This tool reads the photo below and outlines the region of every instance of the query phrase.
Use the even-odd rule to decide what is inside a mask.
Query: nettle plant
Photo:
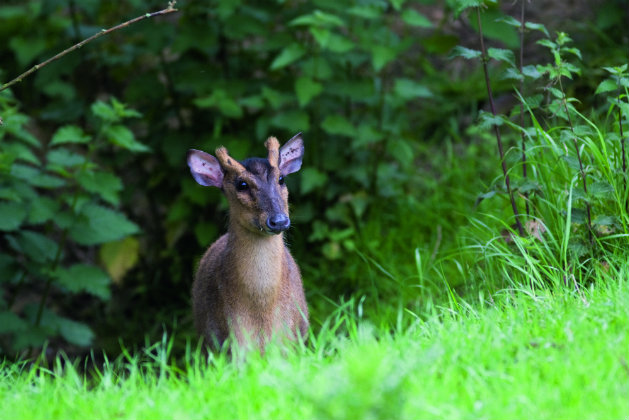
[[[593,111],[588,118],[578,109],[580,101],[568,95],[565,83],[580,75],[581,68],[572,61],[581,58],[581,54],[567,34],[560,32],[553,37],[543,25],[524,21],[524,2],[521,20],[509,17],[504,22],[520,28],[522,50],[524,34],[534,30],[544,36],[536,43],[549,50],[552,60],[546,64],[523,66],[523,50],[517,63],[513,51],[496,48],[485,49],[479,18],[480,50],[457,47],[454,56],[481,60],[484,66],[491,113],[481,113],[479,123],[470,129],[471,134],[488,137],[492,131],[496,137],[503,176],[495,179],[488,192],[479,195],[479,201],[496,196],[509,197],[512,219],[503,223],[508,228],[503,233],[507,243],[515,245],[526,259],[532,256],[552,267],[564,270],[566,279],[578,273],[585,276],[592,264],[609,264],[608,257],[617,247],[625,245],[629,226],[626,157],[624,147],[624,133],[627,129],[627,66],[604,68],[611,76],[599,85],[596,94],[609,94],[606,119]],[[514,82],[514,94],[519,102],[508,115],[498,114],[494,106],[488,69],[489,65],[497,66],[503,78]],[[479,17],[483,2],[473,2],[474,11]]]
[[[3,123],[0,127],[0,270],[0,352],[9,353],[42,346],[48,339],[59,337],[76,346],[89,346],[94,335],[86,324],[77,320],[81,315],[74,312],[77,300],[93,299],[104,301],[110,298],[111,275],[119,275],[121,268],[137,255],[137,248],[122,239],[138,232],[138,227],[114,207],[120,205],[121,181],[99,157],[105,153],[122,149],[123,153],[148,151],[147,147],[136,141],[132,131],[123,124],[127,119],[141,116],[113,98],[110,102],[97,101],[92,105],[90,132],[76,125],[66,125],[59,128],[49,140],[32,134],[34,126],[9,93],[0,94],[0,107]],[[95,262],[98,249],[106,270],[101,269]]]

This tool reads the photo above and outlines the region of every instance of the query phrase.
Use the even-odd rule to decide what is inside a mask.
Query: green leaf
[[[562,155],[561,157],[567,164],[571,169],[578,171],[580,171],[580,166],[578,160],[575,156],[569,155]]]
[[[16,230],[20,227],[26,216],[26,212],[22,203],[14,202],[0,202],[0,231],[11,231]]]
[[[592,183],[588,187],[588,192],[592,195],[597,198],[604,199],[609,199],[613,198],[614,188],[609,182],[602,181]]]
[[[264,100],[262,96],[260,95],[254,95],[250,96],[239,99],[238,104],[250,109],[257,110],[264,108]]]
[[[375,143],[384,139],[386,135],[376,128],[375,123],[370,123],[363,121],[359,126],[356,134],[351,143],[352,148],[357,150],[362,148],[368,145]]]
[[[395,94],[399,96],[404,99],[408,100],[418,98],[428,98],[433,96],[432,92],[424,85],[417,82],[411,79],[401,78],[395,79],[394,90]]]
[[[47,174],[36,168],[30,166],[18,164],[13,164],[11,168],[11,175],[26,182],[32,186],[44,188],[58,188],[66,185],[66,181],[57,177]]]
[[[515,18],[511,16],[507,15],[505,15],[497,19],[498,22],[501,22],[513,27],[517,28],[521,27],[521,22],[519,21]]]
[[[315,40],[322,48],[326,48],[332,33],[329,29],[325,28],[314,27],[309,29],[309,31],[312,35]]]
[[[574,258],[579,258],[583,256],[588,254],[589,250],[588,246],[581,242],[582,241],[574,240],[571,238],[568,244],[568,250],[570,251]]]
[[[455,17],[458,17],[459,14],[465,10],[469,8],[476,7],[483,7],[484,5],[484,0],[456,0],[454,1],[455,13]]]
[[[91,265],[81,264],[77,264],[67,268],[60,268],[56,270],[54,274],[58,284],[73,293],[85,291],[104,300],[110,299],[110,292],[109,288],[110,280],[109,276],[99,268]]]
[[[285,111],[277,114],[270,120],[270,124],[275,127],[282,128],[290,132],[297,132],[306,131],[309,129],[310,125],[309,115],[305,112],[300,110],[293,110],[291,111]]]
[[[113,111],[121,118],[137,118],[142,116],[141,113],[133,109],[129,108],[123,103],[112,97],[111,102]]]
[[[549,39],[541,39],[536,42],[537,44],[545,47],[551,50],[555,49],[557,46],[557,44],[556,44]]]
[[[328,178],[326,174],[313,167],[306,167],[301,172],[301,194],[307,194],[312,191],[324,186],[326,183]]]
[[[615,81],[610,79],[606,79],[599,84],[595,92],[595,94],[606,93],[604,92],[614,91],[618,89],[618,85]]]
[[[32,164],[36,166],[40,166],[41,164],[40,160],[35,155],[32,151],[30,147],[22,143],[11,142],[2,144],[3,152],[10,156],[12,161],[17,160],[21,160]]]
[[[452,51],[449,56],[449,58],[461,57],[467,59],[476,59],[481,57],[481,51],[471,49],[461,46],[456,46]]]
[[[519,192],[524,194],[537,191],[542,191],[541,186],[540,184],[527,178],[519,185],[518,185],[517,189]]]
[[[542,32],[543,33],[548,37],[550,36],[549,33],[544,25],[539,23],[529,22],[525,22],[525,28]]]
[[[371,47],[372,57],[372,62],[373,66],[376,71],[380,71],[384,66],[393,60],[396,56],[396,50],[390,47],[383,45],[375,45]]]
[[[17,282],[18,278],[20,278],[23,271],[14,257],[6,254],[0,253],[0,283],[8,283]],[[2,305],[2,292],[0,292],[0,305]]]
[[[519,38],[518,29],[500,20],[500,18],[504,16],[504,14],[499,7],[494,7],[490,8],[487,8],[480,14],[483,36],[486,40],[495,40],[508,48],[514,49],[519,47]],[[469,14],[468,18],[468,22],[474,29],[477,34],[479,29],[476,10],[475,12]]]
[[[120,117],[116,111],[108,104],[100,100],[93,103],[91,107],[92,113],[97,117],[106,122],[110,122],[111,123],[120,121]]]
[[[215,89],[211,95],[195,99],[194,102],[197,107],[204,108],[215,107],[224,115],[228,117],[237,119],[242,118],[243,114],[242,108],[230,94],[223,89]]]
[[[271,64],[270,69],[273,70],[277,70],[287,66],[294,62],[303,56],[306,52],[304,48],[300,44],[292,43],[282,50],[282,52],[275,58]]]
[[[515,66],[515,57],[512,51],[506,49],[492,48],[488,48],[488,55],[489,57],[499,61],[503,61],[508,63],[513,66]]]
[[[329,13],[324,12],[320,10],[316,10],[312,13],[300,16],[292,20],[289,24],[291,26],[309,26],[332,27],[339,26],[343,27],[347,25],[344,20],[337,16]]]
[[[104,127],[104,134],[109,142],[128,150],[135,152],[145,152],[150,151],[150,148],[143,144],[135,140],[135,136],[131,130],[125,126],[121,125],[112,125]]]
[[[10,245],[16,251],[26,255],[28,257],[33,261],[40,263],[44,263],[48,261],[52,261],[55,257],[58,249],[58,244],[54,241],[43,235],[37,232],[25,230],[21,230],[16,237],[6,237]]]
[[[603,226],[610,226],[619,225],[619,221],[617,217],[615,216],[605,215],[601,215],[596,218],[593,222],[594,225]]]
[[[47,83],[42,89],[45,94],[54,98],[60,100],[64,102],[70,102],[74,100],[77,93],[75,88],[73,84],[63,81],[59,80],[55,80]]]
[[[119,193],[123,187],[122,182],[119,177],[111,173],[91,171],[84,171],[77,175],[77,182],[87,191],[99,195],[104,200],[116,206],[119,202]]]
[[[54,219],[58,212],[60,207],[60,204],[52,198],[42,196],[35,200],[31,201],[30,205],[31,205],[28,215],[28,222],[34,225],[41,224]]]
[[[347,119],[342,116],[338,115],[328,115],[324,120],[321,125],[324,131],[325,131],[329,134],[336,134],[345,136],[352,137],[356,135],[356,129]]]
[[[63,148],[59,148],[57,149],[53,149],[49,151],[46,157],[46,160],[48,164],[48,167],[52,169],[59,168],[75,167],[81,165],[85,162],[85,158],[80,154],[71,152],[67,149]]]
[[[47,41],[45,37],[34,36],[30,38],[26,38],[19,36],[10,37],[8,44],[11,48],[16,56],[17,60],[21,67],[26,67],[46,49]]]
[[[397,139],[388,143],[387,148],[388,152],[404,167],[409,167],[414,162],[414,158],[415,154],[411,145],[408,141],[401,139]]]
[[[103,244],[100,248],[99,253],[99,257],[107,272],[112,279],[114,283],[120,283],[127,272],[137,264],[139,253],[139,241],[133,237],[128,237],[121,240]],[[209,224],[214,230],[214,237],[216,233],[216,226],[213,224]],[[208,242],[204,242],[206,245]]]
[[[504,118],[500,115],[493,115],[492,113],[488,112],[481,111],[479,114],[479,127],[486,130],[493,128],[495,126],[500,126],[504,124]]]
[[[55,133],[50,143],[51,146],[67,143],[88,143],[91,139],[91,137],[85,133],[81,127],[74,125],[66,125],[59,128]]]
[[[610,67],[604,66],[603,68],[611,74],[617,76],[622,76],[627,70],[629,66],[625,64],[621,66]]]
[[[313,37],[322,48],[338,53],[345,53],[351,51],[355,46],[354,42],[344,36],[333,33],[329,29],[313,27],[309,30]],[[316,62],[319,63],[320,59]]]
[[[59,332],[64,339],[73,344],[80,346],[87,346],[91,345],[94,335],[94,334],[88,326],[83,323],[64,318],[60,318],[58,321]]]
[[[381,17],[383,13],[386,6],[383,4],[374,2],[374,3],[363,5],[357,5],[347,9],[347,13],[365,19],[377,19]]]
[[[409,25],[414,26],[425,28],[431,28],[433,25],[431,21],[427,17],[413,9],[407,9],[402,12],[401,16],[403,21]]]
[[[28,322],[24,320],[12,312],[8,311],[0,311],[0,334],[15,333],[19,333],[25,331],[29,326]]]
[[[407,0],[390,0],[391,5],[393,6],[394,10],[399,11],[405,2]]]
[[[267,87],[268,86],[263,86],[261,92],[263,97],[268,101],[270,106],[274,109],[278,109],[289,103],[294,100],[292,95],[289,95]]]
[[[295,89],[300,106],[304,107],[315,97],[319,95],[323,90],[323,85],[307,77],[301,77],[296,80],[295,85]]]
[[[504,74],[501,75],[501,79],[506,80],[523,80],[524,78],[517,68],[511,67],[510,67],[505,70]]]
[[[337,34],[332,33],[329,37],[326,46],[329,50],[333,52],[342,54],[350,51],[355,48],[355,43],[345,37]]]
[[[537,78],[541,77],[541,73],[538,70],[535,65],[526,65],[528,66],[523,66],[522,70],[522,74],[527,77],[529,77],[533,79],[539,79]]]
[[[124,214],[92,203],[88,203],[82,208],[80,216],[74,225],[69,230],[70,237],[78,243],[82,245],[93,245],[118,240],[126,236],[137,233],[139,229],[137,225],[126,218]]]

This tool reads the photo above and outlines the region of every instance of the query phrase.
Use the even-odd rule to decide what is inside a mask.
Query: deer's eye
[[[284,176],[282,175],[280,175],[279,180],[279,185],[283,185],[284,183]]]
[[[248,183],[242,180],[236,182],[236,187],[237,191],[245,191],[249,189],[249,187]]]

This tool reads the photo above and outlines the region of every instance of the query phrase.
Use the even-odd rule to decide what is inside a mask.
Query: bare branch
[[[118,25],[93,35],[43,62],[32,67],[32,68],[18,76],[6,84],[0,86],[0,92],[19,82],[41,68],[73,51],[82,47],[86,44],[94,40],[117,30],[128,26],[144,19],[176,12],[179,10],[175,8],[176,0],[169,1],[167,8],[159,11],[142,15]]]

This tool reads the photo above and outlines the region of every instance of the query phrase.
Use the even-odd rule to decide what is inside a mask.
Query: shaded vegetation
[[[223,1],[179,3],[180,12],[119,30],[47,66],[0,95],[0,231],[0,351],[10,354],[51,341],[48,348],[76,353],[90,344],[116,354],[120,338],[134,346],[159,339],[164,328],[190,338],[189,291],[195,262],[205,248],[224,230],[226,204],[218,192],[197,187],[184,164],[188,148],[211,150],[223,144],[238,158],[262,154],[262,141],[271,134],[283,140],[302,130],[307,146],[303,171],[288,178],[295,226],[289,236],[291,249],[301,266],[315,329],[323,328],[338,302],[359,300],[365,318],[385,330],[430,315],[430,305],[482,290],[490,295],[506,285],[571,285],[580,290],[626,261],[628,195],[623,147],[627,112],[626,38],[612,40],[606,33],[622,33],[623,2],[608,1],[596,10],[592,21],[562,22],[566,27],[546,27],[541,5],[530,8],[536,20],[519,21],[510,5],[489,3],[480,15],[496,114],[486,113],[486,87],[477,43],[476,2],[321,1],[257,4]],[[84,38],[136,15],[167,6],[158,2],[51,1],[5,2],[0,8],[1,25],[0,80],[5,81]],[[513,234],[514,217],[495,148],[494,127],[503,135],[505,165],[526,235]],[[525,21],[524,67],[518,61],[519,29]],[[526,147],[528,176],[521,175]]]

